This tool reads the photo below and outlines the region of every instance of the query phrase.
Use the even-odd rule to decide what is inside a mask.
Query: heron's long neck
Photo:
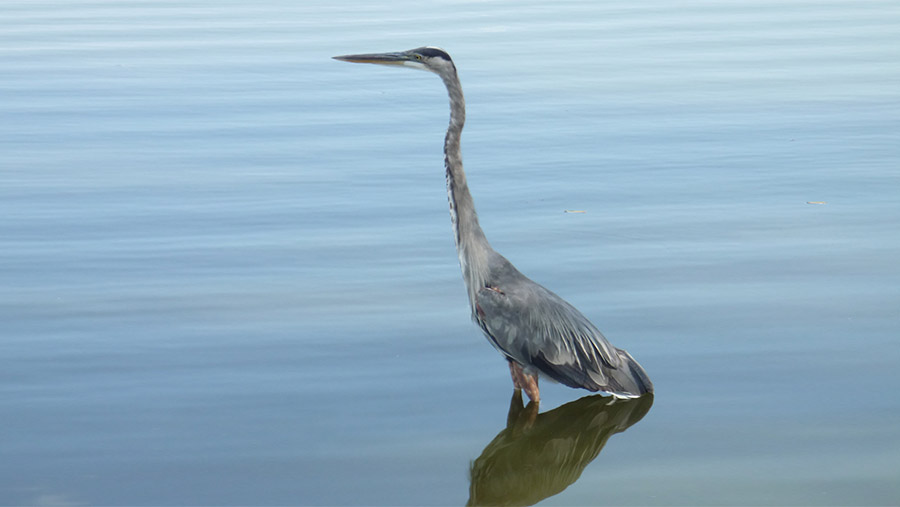
[[[484,286],[487,275],[487,256],[491,248],[479,224],[472,197],[469,191],[462,162],[460,147],[460,139],[465,120],[465,103],[463,94],[457,76],[444,77],[450,100],[450,123],[446,134],[444,146],[446,178],[451,220],[462,272],[468,289],[470,302],[474,312],[475,292]]]

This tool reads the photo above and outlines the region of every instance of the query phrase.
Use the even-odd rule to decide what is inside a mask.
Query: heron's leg
[[[513,383],[515,389],[521,389],[523,386],[521,380],[524,375],[524,373],[519,365],[512,360],[508,360],[508,363]]]
[[[523,387],[524,391],[531,400],[536,403],[540,403],[540,396],[538,384],[538,378],[535,374],[534,376],[523,373],[524,380]]]
[[[528,375],[524,372],[519,364],[509,359],[509,366],[515,389],[523,389],[529,398],[536,403],[540,401],[540,397],[538,385],[538,380],[537,376]]]

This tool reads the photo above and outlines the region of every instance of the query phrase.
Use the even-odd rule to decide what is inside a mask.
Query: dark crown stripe
[[[422,55],[428,57],[436,57],[451,61],[449,54],[442,50],[438,48],[430,47],[424,47],[417,51]]]

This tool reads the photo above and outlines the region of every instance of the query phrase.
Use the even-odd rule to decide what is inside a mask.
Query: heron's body
[[[625,351],[612,346],[598,329],[575,308],[557,295],[526,277],[490,246],[479,224],[463,168],[460,150],[460,139],[465,120],[465,102],[455,66],[447,53],[439,48],[424,47],[404,52],[334,57],[340,60],[363,63],[406,65],[437,73],[446,85],[450,99],[451,115],[444,146],[446,177],[451,219],[461,268],[466,285],[473,318],[489,340],[508,360],[515,387],[524,389],[532,400],[539,401],[537,378],[541,374],[565,385],[627,397],[639,396],[653,391],[652,384],[641,366]]]

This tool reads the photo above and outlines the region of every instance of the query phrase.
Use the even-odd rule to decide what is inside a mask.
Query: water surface
[[[553,479],[544,490],[488,499],[552,505],[884,505],[900,499],[899,399],[900,175],[900,8],[890,2],[458,2],[327,3],[7,1],[0,8],[0,176],[0,415],[3,421],[0,503],[59,505],[448,505],[479,501],[485,463],[539,463]],[[599,404],[586,392],[545,384],[539,415],[514,405],[507,367],[470,322],[447,216],[441,149],[448,108],[441,82],[425,73],[335,62],[333,54],[407,49],[428,44],[444,46],[459,66],[469,109],[463,147],[469,180],[487,237],[523,272],[568,299],[646,367],[657,389],[651,406]],[[502,485],[537,484],[514,467],[488,480],[503,495]],[[588,457],[587,463],[557,460],[573,449]]]

